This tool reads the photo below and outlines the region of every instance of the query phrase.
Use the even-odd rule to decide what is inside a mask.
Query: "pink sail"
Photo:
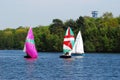
[[[35,45],[33,32],[31,26],[30,28],[27,35],[26,40],[24,47],[24,53],[25,51],[28,56],[29,54],[29,57],[33,58],[37,58],[38,56],[38,55]]]

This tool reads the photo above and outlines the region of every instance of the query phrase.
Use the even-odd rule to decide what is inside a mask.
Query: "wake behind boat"
[[[74,44],[74,36],[73,32],[69,26],[66,31],[66,33],[64,37],[63,46],[63,52],[64,54],[59,57],[61,58],[71,58],[71,54],[69,53],[72,49]]]
[[[33,32],[31,26],[30,28],[27,35],[25,44],[24,45],[24,50],[23,50],[26,54],[27,55],[23,57],[26,58],[37,58],[38,56],[38,55],[35,45]]]

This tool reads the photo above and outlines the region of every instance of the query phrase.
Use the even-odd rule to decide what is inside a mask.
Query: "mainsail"
[[[64,53],[69,52],[72,50],[74,43],[74,34],[71,28],[69,26],[64,37],[63,46],[63,51]]]
[[[81,32],[79,31],[76,38],[74,46],[71,52],[71,53],[82,54],[84,53],[83,40],[81,34]]]
[[[38,56],[38,55],[35,45],[33,32],[31,26],[28,32],[24,46],[24,50],[23,51],[32,58],[37,58]]]

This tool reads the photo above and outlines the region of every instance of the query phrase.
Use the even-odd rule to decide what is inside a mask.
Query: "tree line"
[[[81,16],[77,19],[76,20],[70,19],[64,22],[62,20],[58,19],[53,19],[52,23],[48,26],[38,26],[33,28],[33,29],[35,40],[36,47],[38,51],[55,52],[62,51],[62,49],[63,37],[67,28],[68,27],[70,26],[74,33],[75,36],[75,38],[79,30],[81,30],[83,39],[85,52],[120,52],[120,16],[116,17],[113,16],[111,12],[105,12],[101,17],[95,18],[87,16]],[[25,27],[21,26],[15,29],[8,28],[4,30],[0,30],[0,48],[1,50],[6,49],[23,49],[23,48],[27,34],[29,27]]]

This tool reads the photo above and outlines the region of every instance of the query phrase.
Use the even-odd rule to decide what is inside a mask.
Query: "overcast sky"
[[[119,16],[120,14],[120,0],[0,0],[0,29],[11,28],[16,28],[20,26],[28,26],[35,27],[39,25],[46,25],[44,26],[51,24],[53,19],[57,18],[63,20],[61,21],[65,21],[69,19],[74,19],[75,21],[78,17],[83,16],[91,16],[91,11],[95,11],[94,10],[98,11],[98,16],[101,16],[103,13],[108,12],[112,12],[114,16]]]

